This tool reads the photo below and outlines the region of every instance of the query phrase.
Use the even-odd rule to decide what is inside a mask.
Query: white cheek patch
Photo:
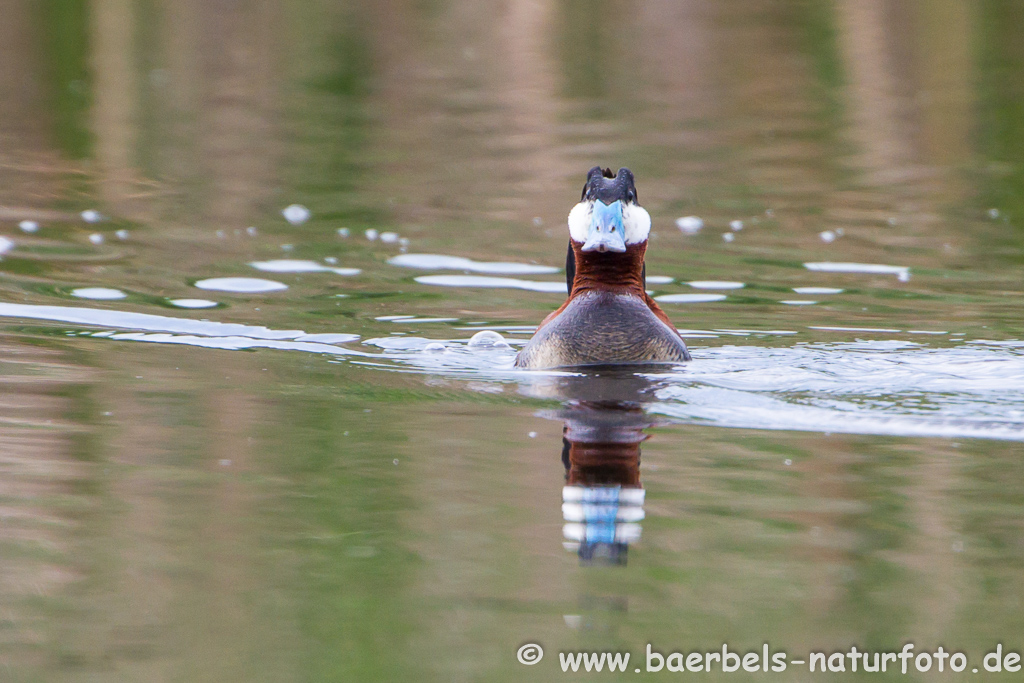
[[[647,240],[649,235],[651,224],[651,219],[649,214],[645,209],[638,205],[630,205],[628,204],[623,206],[623,218],[624,236],[626,244],[636,244]],[[572,218],[570,213],[570,226]]]
[[[591,223],[592,206],[592,202],[586,201],[577,204],[570,212],[568,216],[568,225],[571,239],[577,242],[586,243]]]
[[[622,210],[624,234],[624,240],[626,244],[636,244],[648,240],[651,224],[651,219],[649,214],[643,207],[633,204],[624,204]],[[577,242],[585,243],[588,239],[594,204],[590,201],[585,201],[577,204],[570,212],[568,219],[568,225],[571,238]]]

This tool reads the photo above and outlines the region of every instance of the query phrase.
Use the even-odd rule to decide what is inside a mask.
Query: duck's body
[[[539,330],[517,357],[516,365],[525,368],[545,368],[624,363],[634,364],[688,361],[689,356],[684,343],[675,330],[653,314],[647,302],[633,295],[596,291],[582,294],[570,300],[557,316]]]
[[[568,300],[543,321],[533,337],[516,357],[516,366],[529,369],[616,364],[675,363],[691,360],[685,344],[665,314],[645,292],[644,261],[650,224],[649,214],[637,205],[632,173],[622,168],[615,177],[598,167],[590,171],[582,200],[569,215],[570,238],[567,262]]]

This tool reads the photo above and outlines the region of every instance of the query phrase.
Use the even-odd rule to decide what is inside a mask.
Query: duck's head
[[[589,171],[580,201],[569,214],[568,221],[571,239],[578,244],[581,252],[624,253],[629,245],[645,243],[648,237],[651,223],[649,214],[637,202],[637,194],[632,172],[626,168],[620,168],[617,174],[613,175],[610,169],[602,169],[598,166]]]
[[[567,286],[571,296],[574,291],[579,291],[585,280],[590,287],[627,287],[644,291],[644,256],[651,225],[650,214],[638,204],[633,174],[628,168],[621,168],[614,176],[610,169],[595,167],[589,171],[580,202],[569,212],[568,223],[570,237],[566,263]]]

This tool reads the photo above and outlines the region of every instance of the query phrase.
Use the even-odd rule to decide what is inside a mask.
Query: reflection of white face
[[[629,245],[643,242],[648,239],[651,224],[651,220],[647,211],[639,205],[622,203],[622,213],[625,243]],[[590,229],[593,210],[593,201],[588,200],[578,203],[571,211],[568,217],[568,226],[572,240],[581,243],[586,242]]]

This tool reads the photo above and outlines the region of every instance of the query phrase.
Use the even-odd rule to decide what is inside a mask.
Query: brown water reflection
[[[673,308],[698,353],[735,344],[782,349],[863,338],[957,348],[962,339],[1019,339],[1024,168],[1020,10],[1016,3],[876,0],[387,2],[261,2],[5,0],[0,8],[0,234],[15,243],[0,259],[0,303],[116,310],[374,338],[463,339],[482,326],[512,326],[513,342],[558,304],[558,294],[430,287],[386,261],[404,247],[363,238],[364,230],[393,231],[410,240],[409,252],[561,266],[565,218],[591,165],[630,166],[655,225],[647,272],[675,279],[655,293],[689,293],[689,280],[743,281],[723,302]],[[561,377],[546,389],[507,376],[466,379],[460,370],[401,372],[375,359],[258,349],[247,352],[81,336],[107,327],[3,317],[0,325],[0,680],[556,680],[558,649],[750,647],[769,640],[791,650],[948,645],[978,657],[997,642],[1021,649],[1021,472],[1018,442],[730,429],[651,417],[649,382],[608,394],[601,383]],[[643,540],[630,544],[628,566],[581,563],[566,550],[565,485],[643,491]],[[286,282],[288,291],[262,295],[200,292],[196,279],[256,274]],[[919,397],[907,388],[861,396],[863,404],[947,411],[980,395]],[[257,273],[247,264],[276,258],[331,259],[363,273]],[[912,276],[808,272],[808,260],[906,265]],[[515,648],[529,639],[544,644],[549,656],[532,670],[515,663]],[[801,285],[844,289],[809,306],[783,305]],[[113,287],[128,294],[118,302],[73,299],[79,287]],[[221,304],[205,312],[171,309],[169,299],[202,296]],[[624,548],[583,544],[584,559],[624,560]],[[293,202],[312,209],[309,223],[289,226],[279,212]],[[686,237],[673,224],[685,214],[703,217],[704,231]],[[986,386],[994,380],[964,363],[947,369]],[[395,315],[458,319],[448,323],[392,322]],[[1020,419],[1011,398],[992,421]],[[82,210],[95,208],[111,220],[85,224]],[[899,329],[899,333],[844,332],[835,328]],[[909,330],[952,332],[934,337],[910,336]]]

